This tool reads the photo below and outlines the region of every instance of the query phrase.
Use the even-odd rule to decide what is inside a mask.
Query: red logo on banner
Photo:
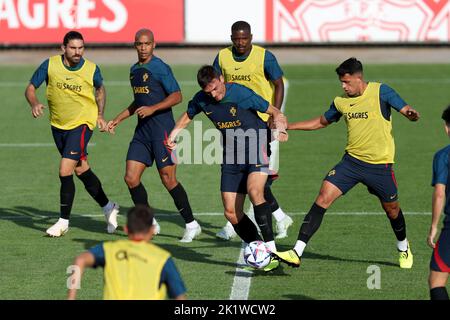
[[[400,0],[282,0],[266,0],[266,41],[283,42],[342,42],[375,41],[383,42],[450,41],[450,0],[418,0],[412,1]]]
[[[157,0],[11,0],[0,0],[0,43],[22,44],[33,43],[61,43],[64,35],[67,31],[75,29],[80,31],[84,36],[87,42],[106,43],[124,42],[129,43],[133,42],[134,33],[139,29],[145,27],[153,30],[156,42],[180,42],[184,40],[184,0],[161,1]]]

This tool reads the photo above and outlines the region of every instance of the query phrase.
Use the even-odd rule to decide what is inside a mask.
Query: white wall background
[[[186,42],[219,43],[225,43],[230,42],[231,26],[235,21],[242,20],[246,21],[251,25],[254,42],[261,42],[265,41],[265,0],[185,0],[185,28]]]

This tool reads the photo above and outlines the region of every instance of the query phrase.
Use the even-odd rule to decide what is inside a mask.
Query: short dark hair
[[[130,234],[147,233],[152,226],[154,214],[153,215],[153,211],[150,206],[144,205],[137,205],[129,210],[127,214],[127,225],[128,231]]]
[[[362,73],[363,71],[363,66],[361,62],[354,57],[353,57],[346,60],[339,65],[336,69],[336,73],[340,76],[345,76],[343,75],[348,74],[352,75],[356,73]]]
[[[444,111],[443,111],[441,119],[442,118],[446,123],[446,124],[450,126],[450,104],[449,107],[448,105]]]
[[[213,79],[219,79],[220,77],[220,73],[211,65],[203,65],[199,70],[197,74],[197,79],[198,83],[203,90]]]
[[[67,46],[68,42],[75,39],[84,41],[82,34],[77,31],[69,31],[64,37],[63,41],[63,45],[66,46]]]
[[[238,31],[242,30],[247,31],[250,33],[251,33],[251,28],[250,24],[245,21],[238,21],[232,24],[231,31],[232,33]]]

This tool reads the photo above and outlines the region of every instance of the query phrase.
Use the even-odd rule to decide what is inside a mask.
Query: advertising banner
[[[61,43],[64,35],[67,31],[75,29],[81,32],[85,38],[86,42],[93,43],[131,43],[137,30],[144,27],[152,29],[156,42],[184,42],[184,0],[168,0],[164,1],[156,0],[0,0],[0,44],[20,44]]]
[[[450,38],[450,1],[446,0],[266,0],[266,41],[271,42],[406,42],[448,42]]]

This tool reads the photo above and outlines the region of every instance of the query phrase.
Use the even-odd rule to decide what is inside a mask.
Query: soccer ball
[[[244,250],[244,260],[246,264],[252,267],[259,269],[263,268],[268,265],[271,259],[271,252],[269,248],[265,242],[257,240],[249,243]]]

